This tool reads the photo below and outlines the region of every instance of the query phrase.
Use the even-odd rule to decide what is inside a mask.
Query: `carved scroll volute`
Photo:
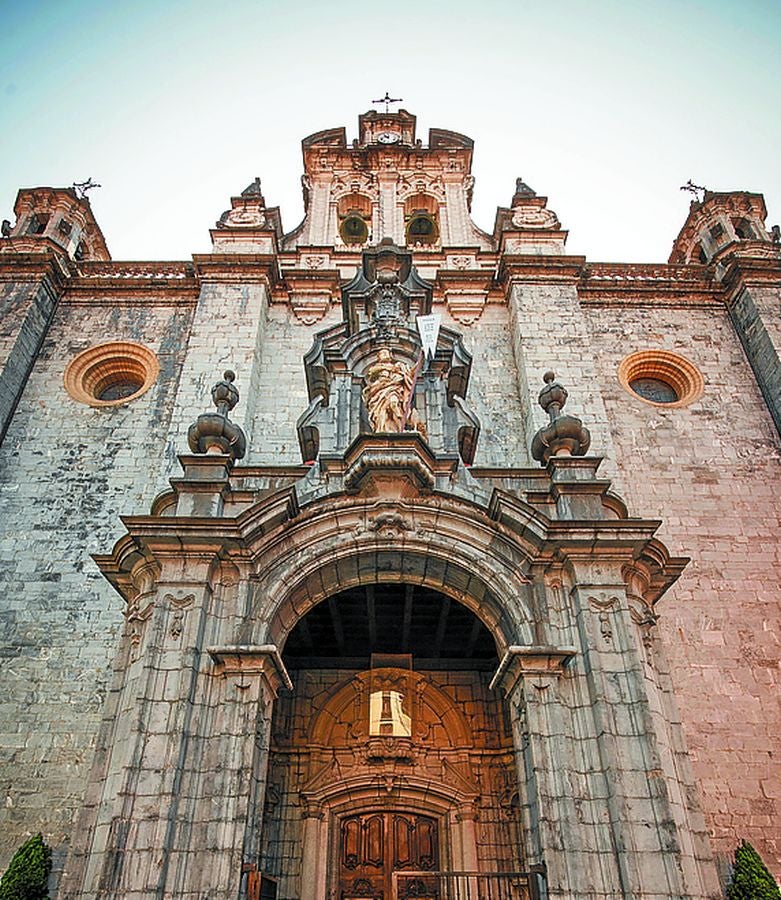
[[[632,620],[637,628],[639,646],[646,662],[653,665],[653,641],[655,634],[655,629],[659,616],[655,613],[652,603],[647,600],[651,587],[651,576],[645,567],[640,565],[629,565],[624,567],[623,573],[627,586],[627,594]]]

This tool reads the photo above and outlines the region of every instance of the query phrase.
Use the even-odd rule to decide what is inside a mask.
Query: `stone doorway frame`
[[[392,796],[382,797],[375,780],[366,777],[334,785],[332,789],[309,794],[306,799],[303,836],[304,854],[302,864],[300,900],[331,900],[336,897],[338,882],[339,823],[344,816],[366,812],[400,811],[429,816],[438,822],[439,866],[457,869],[474,869],[477,864],[477,847],[475,824],[477,817],[476,796],[453,790],[451,786],[424,779],[406,779],[407,784]]]
[[[560,461],[550,466],[564,515],[556,520],[516,495],[496,487],[488,500],[432,490],[436,480],[414,442],[365,438],[355,446],[357,473],[348,490],[300,501],[296,487],[283,488],[230,515],[197,516],[183,499],[175,516],[158,500],[150,515],[124,518],[128,532],[109,554],[94,559],[127,601],[127,621],[92,776],[65,896],[152,897],[172,888],[183,894],[203,892],[202,872],[189,861],[209,840],[208,804],[221,797],[219,842],[213,853],[228,890],[256,851],[265,789],[271,711],[278,687],[288,679],[278,649],[298,619],[320,600],[346,587],[385,580],[411,581],[444,592],[474,611],[494,635],[501,660],[495,683],[509,702],[519,784],[524,795],[525,859],[547,864],[549,897],[570,898],[584,876],[609,889],[618,882],[631,891],[701,898],[710,875],[710,853],[663,667],[658,674],[643,644],[653,625],[652,604],[675,579],[686,561],[673,558],[654,536],[659,522],[628,518],[620,502],[604,502],[599,518],[586,517],[592,506],[569,503],[568,496],[583,484],[590,498],[605,485],[583,481],[587,460]],[[174,486],[181,496],[206,491],[202,467],[226,470],[227,456],[182,457],[186,475]],[[180,713],[173,728],[155,729],[173,702]],[[650,682],[664,695],[662,705],[651,705]],[[138,785],[155,803],[142,812]],[[579,826],[578,808],[589,808],[588,826]]]

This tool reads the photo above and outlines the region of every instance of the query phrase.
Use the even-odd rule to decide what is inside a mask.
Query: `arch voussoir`
[[[248,625],[255,642],[271,641],[281,647],[294,624],[317,603],[341,591],[362,585],[405,582],[435,589],[465,605],[489,627],[500,649],[514,643],[532,642],[533,615],[523,563],[530,561],[534,548],[522,544],[476,505],[438,497],[432,502],[414,504],[407,501],[369,501],[341,497],[316,503],[287,525],[283,535],[271,536],[252,550],[256,561],[255,579],[260,586]]]

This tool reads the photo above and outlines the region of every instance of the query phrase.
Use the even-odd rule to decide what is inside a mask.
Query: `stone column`
[[[398,246],[405,246],[403,211],[398,207],[397,196],[397,187],[398,173],[393,169],[387,169],[378,172],[378,204],[379,228],[381,233],[375,235],[375,244],[385,237],[390,237]]]
[[[302,858],[299,893],[299,900],[326,900],[326,887],[328,851],[328,827],[324,810],[317,804],[308,803],[303,813]]]
[[[205,564],[189,563],[186,580],[179,569],[176,578],[162,576],[160,563],[151,560],[138,562],[132,577],[139,585],[139,593],[129,601],[123,646],[88,792],[88,805],[82,825],[90,828],[85,873],[64,884],[64,896],[80,896],[140,898],[157,896],[167,879],[170,849],[173,845],[182,783],[197,727],[198,686],[202,655],[199,649],[211,599]]]
[[[171,896],[198,898],[204,897],[237,897],[244,863],[258,864],[259,832],[265,793],[273,702],[280,684],[292,687],[277,649],[273,645],[209,647],[208,653],[214,663],[210,675],[208,734],[204,735],[204,742],[197,779],[193,779],[193,789],[198,791],[197,799],[189,804],[186,829],[189,839],[179,841],[171,854],[171,875],[166,883]]]
[[[525,855],[530,865],[544,864],[547,871],[547,889],[549,898],[597,898],[622,896],[596,886],[607,885],[616,875],[614,861],[603,859],[604,851],[611,854],[610,837],[597,808],[605,793],[603,780],[590,764],[578,742],[571,710],[573,703],[573,678],[566,668],[575,655],[575,648],[531,647],[510,646],[492,682],[492,687],[501,687],[510,709],[518,774],[525,805],[526,826],[529,833],[529,848]]]
[[[473,803],[462,804],[455,816],[460,854],[460,860],[456,868],[466,871],[478,871],[480,867],[478,860],[476,825],[478,815],[478,811]]]
[[[621,573],[613,562],[601,560],[578,560],[574,562],[575,586],[569,594],[582,655],[578,675],[582,694],[576,718],[581,736],[593,749],[593,758],[602,774],[606,792],[600,804],[600,818],[609,828],[610,842],[603,856],[613,858],[612,886],[605,880],[596,896],[642,897],[660,899],[674,897],[700,900],[709,895],[691,857],[691,827],[673,801],[679,786],[674,768],[665,765],[661,750],[665,736],[657,732],[659,721],[653,716],[635,636],[635,629]]]

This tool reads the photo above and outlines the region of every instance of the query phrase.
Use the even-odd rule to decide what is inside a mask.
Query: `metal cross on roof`
[[[680,187],[680,190],[692,193],[700,203],[704,198],[704,194],[708,191],[706,187],[694,184],[690,178],[686,184]]]
[[[392,103],[396,103],[403,102],[403,98],[391,98],[387,90],[384,97],[376,100],[370,101],[374,104],[385,103],[385,112],[388,113],[389,111],[389,105]]]
[[[85,199],[89,191],[101,187],[101,185],[92,181],[91,176],[84,182],[78,183],[74,182],[72,186],[77,195],[78,199]]]

